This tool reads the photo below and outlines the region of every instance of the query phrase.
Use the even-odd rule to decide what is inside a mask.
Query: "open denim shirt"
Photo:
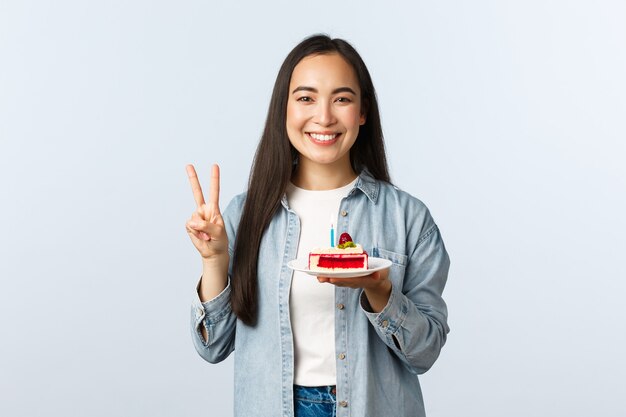
[[[437,358],[449,332],[446,305],[442,297],[450,262],[438,229],[425,205],[417,199],[389,184],[375,180],[365,171],[360,174],[354,187],[341,202],[336,229],[338,233],[349,232],[371,256],[392,260],[389,276],[392,283],[391,297],[382,312],[373,314],[362,289],[335,287],[335,339],[337,378],[337,417],[425,416],[424,405],[417,375],[427,371]],[[235,417],[293,417],[294,348],[289,312],[289,295],[293,272],[286,264],[296,256],[300,230],[299,217],[289,208],[286,196],[263,236],[259,252],[258,273],[258,321],[255,327],[244,325],[232,312],[230,303],[233,250],[237,229],[246,194],[241,194],[232,200],[223,214],[228,236],[231,262],[227,287],[214,299],[201,303],[196,291],[191,310],[192,339],[198,354],[211,363],[221,362],[235,350]],[[205,326],[208,336],[208,342],[201,335],[200,326]]]

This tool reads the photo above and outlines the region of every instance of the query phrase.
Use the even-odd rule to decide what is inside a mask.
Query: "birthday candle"
[[[332,213],[331,212],[330,219],[330,246],[333,247],[335,246],[334,229],[334,222]]]

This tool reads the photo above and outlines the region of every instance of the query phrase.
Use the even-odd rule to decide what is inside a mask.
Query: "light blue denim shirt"
[[[381,313],[373,313],[362,290],[336,287],[335,339],[337,378],[337,417],[412,417],[425,415],[418,375],[428,370],[437,358],[449,332],[446,305],[442,297],[449,267],[449,259],[438,229],[425,205],[417,199],[389,184],[375,180],[367,172],[363,172],[346,198],[342,200],[336,225],[337,235],[347,230],[372,256],[391,260],[390,277],[392,288],[390,299]],[[300,227],[299,220],[284,198],[262,239],[258,267],[258,291],[259,299],[258,322],[255,327],[244,325],[232,312],[230,304],[231,283],[214,299],[201,303],[196,292],[191,311],[192,340],[198,353],[207,361],[217,364],[235,350],[235,417],[293,417],[294,348],[289,312],[289,293],[293,273],[286,264],[296,256]],[[245,197],[244,193],[233,199],[223,214],[229,241],[231,261],[236,233]],[[207,328],[208,341],[204,341],[199,326]],[[228,274],[232,278],[232,263]]]

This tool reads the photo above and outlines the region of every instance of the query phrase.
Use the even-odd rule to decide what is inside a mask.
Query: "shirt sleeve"
[[[380,313],[373,313],[364,292],[361,293],[360,302],[361,308],[383,341],[414,374],[424,373],[433,365],[445,343],[449,329],[447,322],[447,307],[442,297],[442,293],[446,283],[450,263],[449,258],[438,229],[433,222],[428,229],[418,238],[415,247],[409,255],[405,266],[392,264],[390,275],[404,272],[402,280],[392,279],[392,290],[387,305]]]
[[[214,298],[203,303],[200,299],[198,294],[199,282],[194,294],[191,306],[191,326],[192,340],[195,348],[202,358],[211,363],[217,363],[225,359],[234,350],[234,346],[236,323],[236,317],[232,311],[230,301],[231,287],[229,278],[226,288]],[[201,332],[201,326],[205,327],[208,338],[205,340]]]

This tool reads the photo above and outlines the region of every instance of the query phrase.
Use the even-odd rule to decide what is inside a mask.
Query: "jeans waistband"
[[[336,385],[325,386],[309,387],[297,385],[294,385],[294,399],[315,402],[336,402]]]

